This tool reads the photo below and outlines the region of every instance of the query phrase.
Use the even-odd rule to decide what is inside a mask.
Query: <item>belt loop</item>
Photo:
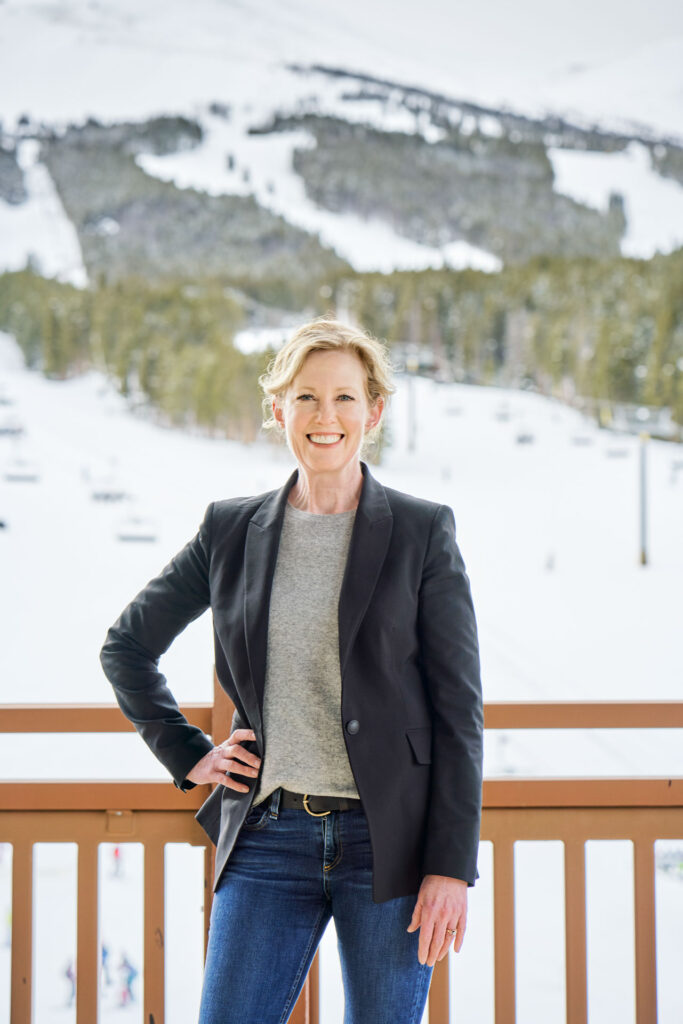
[[[279,815],[281,797],[282,793],[282,788],[278,787],[273,792],[271,799],[269,814],[270,814],[271,818],[278,819]]]

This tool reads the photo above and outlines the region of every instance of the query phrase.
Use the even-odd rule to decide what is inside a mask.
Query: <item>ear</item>
[[[384,400],[380,395],[371,407],[365,426],[365,430],[368,431],[374,427],[380,421],[384,405]]]
[[[283,430],[284,428],[284,416],[283,411],[279,403],[277,396],[273,396],[271,404],[274,419]]]

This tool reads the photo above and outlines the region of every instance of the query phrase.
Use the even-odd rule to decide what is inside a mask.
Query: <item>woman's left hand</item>
[[[460,952],[465,932],[467,911],[467,882],[447,876],[429,874],[423,877],[410,924],[406,930],[410,932],[420,927],[418,959],[420,963],[432,966],[447,955],[452,940],[455,952]],[[448,928],[456,930],[455,936],[448,932]]]

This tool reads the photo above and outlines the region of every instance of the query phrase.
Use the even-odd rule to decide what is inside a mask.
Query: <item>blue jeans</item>
[[[280,788],[259,805],[250,809],[213,898],[199,1024],[286,1024],[304,983],[309,968],[331,916],[335,922],[345,996],[344,1024],[420,1024],[434,968],[418,961],[419,930],[407,932],[418,894],[400,897],[377,904],[372,901],[372,857],[366,816],[362,810],[331,811],[326,817],[314,818],[303,809],[280,807]]]

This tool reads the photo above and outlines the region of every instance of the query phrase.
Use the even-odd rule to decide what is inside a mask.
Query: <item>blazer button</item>
[[[360,726],[358,720],[352,719],[347,723],[346,728],[348,733],[352,734],[356,734],[359,730]]]

